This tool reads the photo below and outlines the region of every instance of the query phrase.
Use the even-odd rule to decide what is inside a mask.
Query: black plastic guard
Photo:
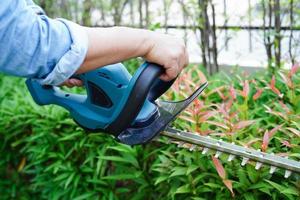
[[[124,144],[133,145],[148,143],[149,142],[162,131],[166,128],[166,126],[176,118],[178,114],[182,111],[196,99],[208,85],[207,83],[203,83],[190,97],[182,101],[177,102],[173,102],[161,101],[157,102],[159,113],[157,117],[152,123],[145,127],[135,128],[129,128],[122,132],[118,136],[118,140]]]

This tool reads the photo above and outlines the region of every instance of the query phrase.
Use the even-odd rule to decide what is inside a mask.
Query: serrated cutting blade
[[[290,176],[292,172],[300,173],[300,162],[276,155],[267,153],[252,149],[240,146],[235,144],[222,141],[213,138],[202,136],[201,135],[184,131],[180,131],[170,127],[167,127],[164,132],[161,133],[161,135],[166,136],[176,141],[180,141],[186,143],[199,146],[203,148],[202,154],[206,154],[209,149],[219,152],[229,154],[230,160],[232,160],[235,156],[239,156],[243,159],[241,165],[243,166],[249,161],[255,161],[260,164],[255,167],[258,169],[264,164],[271,166],[270,173],[274,173],[277,167],[281,168],[286,170],[285,175],[286,178]]]

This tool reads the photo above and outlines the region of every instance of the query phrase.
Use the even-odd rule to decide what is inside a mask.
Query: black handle
[[[167,82],[160,79],[157,79],[153,85],[148,95],[148,100],[152,102],[153,102],[161,96],[172,86],[176,79],[176,78],[170,81],[167,81]]]
[[[148,66],[143,69],[136,81],[132,89],[126,102],[124,107],[114,122],[109,125],[106,129],[109,132],[115,135],[117,135],[129,127],[131,123],[135,120],[141,109],[146,99],[150,97],[150,100],[154,100],[160,96],[170,87],[172,82],[163,82],[159,80],[159,76],[164,73],[163,67],[156,64],[150,63],[146,63]]]

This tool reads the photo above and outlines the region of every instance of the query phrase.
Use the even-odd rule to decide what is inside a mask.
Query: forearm
[[[89,42],[88,51],[85,60],[82,65],[76,73],[83,73],[97,68],[106,65],[123,61],[127,59],[136,57],[143,56],[152,49],[152,44],[150,38],[152,32],[145,30],[121,27],[115,27],[111,28],[85,28],[87,32]]]

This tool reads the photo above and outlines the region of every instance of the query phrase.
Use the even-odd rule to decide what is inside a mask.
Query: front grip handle
[[[153,63],[147,63],[147,62],[143,65],[147,65],[138,76],[134,85],[123,108],[118,116],[114,122],[110,124],[107,128],[108,131],[115,135],[119,135],[123,131],[130,126],[133,121],[134,121],[141,110],[144,103],[150,94],[150,100],[154,100],[167,90],[171,85],[170,83],[164,81],[165,86],[161,87],[162,90],[155,92],[155,89],[158,87],[157,84],[162,82],[159,81],[159,77],[165,72],[163,67]]]

